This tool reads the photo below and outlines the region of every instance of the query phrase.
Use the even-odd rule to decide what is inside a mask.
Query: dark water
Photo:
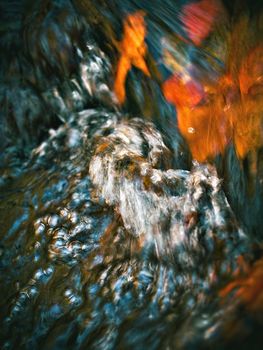
[[[219,179],[212,167],[198,166],[190,172],[179,170],[163,170],[158,165],[158,157],[162,157],[166,150],[160,135],[153,127],[138,120],[119,123],[120,116],[102,111],[88,110],[80,113],[65,126],[60,127],[56,133],[34,150],[31,158],[15,179],[5,178],[1,193],[1,324],[1,337],[4,349],[25,348],[55,349],[60,348],[92,348],[97,349],[132,348],[147,348],[152,349],[196,346],[200,343],[215,343],[220,333],[225,311],[223,305],[219,307],[217,291],[236,268],[236,257],[247,249],[248,243],[245,235],[239,227],[220,187]],[[148,184],[146,188],[137,172],[126,174],[127,166],[120,166],[121,161],[130,166],[133,160],[143,170]],[[103,196],[108,204],[97,196],[89,175],[89,169],[94,182],[103,181],[105,187]],[[92,156],[95,144],[98,149],[106,137],[111,143],[106,151]],[[108,170],[113,172],[108,184],[103,177]],[[98,156],[104,163],[104,169],[96,164]],[[131,133],[131,142],[123,137]],[[117,213],[113,208],[116,201],[119,208]],[[148,140],[140,138],[143,133],[148,136]],[[137,160],[144,149],[143,160]]]
[[[153,59],[158,60],[158,40],[161,30],[181,32],[181,23],[172,20],[171,9],[186,2],[168,2],[166,10],[157,1],[156,8],[149,2],[126,1],[122,3],[79,1],[18,2],[2,3],[1,46],[6,49],[1,64],[1,140],[0,241],[0,343],[2,349],[231,349],[260,349],[262,342],[262,318],[260,310],[262,303],[258,303],[259,313],[251,308],[233,292],[223,297],[220,291],[238,275],[240,255],[249,264],[260,258],[262,191],[261,172],[256,174],[257,192],[247,198],[242,185],[249,183],[249,161],[245,160],[241,167],[231,145],[224,159],[219,157],[213,162],[201,164],[192,159],[187,145],[176,127],[176,111],[165,100],[155,79],[143,78],[137,69],[130,72],[126,83],[127,99],[122,109],[117,103],[112,87],[118,54],[113,44],[112,32],[119,40],[123,14],[142,8],[150,14],[148,46],[153,45]],[[160,66],[160,72],[165,76],[165,68]],[[248,202],[252,212],[246,212]],[[15,47],[18,55],[11,55]]]

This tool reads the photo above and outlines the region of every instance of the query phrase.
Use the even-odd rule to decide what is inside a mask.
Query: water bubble
[[[71,236],[74,236],[82,232],[86,229],[86,227],[85,223],[81,223],[77,225],[76,225],[72,231],[71,232]]]
[[[59,221],[59,216],[57,215],[53,215],[49,217],[47,221],[49,226],[53,228],[54,228],[58,225]]]
[[[54,271],[54,267],[53,266],[49,266],[45,271],[46,275],[50,276],[51,275],[52,275]]]
[[[37,241],[34,246],[35,250],[39,249],[41,246],[40,242],[38,241]]]
[[[37,295],[38,294],[38,290],[36,286],[31,286],[33,287],[29,288],[28,293],[31,297],[33,297]]]
[[[69,290],[66,290],[64,294],[67,299],[69,303],[70,304],[77,307],[81,305],[82,303],[82,298],[79,296],[74,294],[74,293],[71,289],[67,289]]]
[[[76,224],[78,221],[78,214],[75,212],[70,212],[68,215],[68,219],[72,224]]]
[[[95,266],[101,264],[103,261],[103,256],[101,255],[96,255],[94,259],[93,260],[93,266]],[[103,275],[102,278],[103,280]]]
[[[36,280],[37,280],[41,279],[43,272],[43,270],[41,269],[37,271],[34,276]]]
[[[73,292],[71,292],[73,291],[69,289],[65,291],[64,295],[67,297],[71,296]]]
[[[49,267],[45,270],[41,268],[38,270],[36,272],[34,276],[35,280],[43,283],[47,283],[50,278],[52,275],[54,271],[54,269],[53,267]]]
[[[65,245],[65,241],[61,238],[57,238],[59,239],[56,239],[55,243],[53,245],[55,249],[58,248],[63,247]]]
[[[55,318],[57,318],[61,316],[63,311],[62,312],[62,307],[61,309],[60,305],[56,304],[54,305],[52,305],[49,312],[50,312],[50,315]]]
[[[191,127],[188,127],[187,131],[188,129],[188,133],[192,134],[195,133],[195,128]]]
[[[35,227],[35,233],[36,235],[40,235],[44,233],[46,228],[44,223],[40,221],[36,221],[38,222],[35,222],[34,229]]]
[[[71,129],[68,134],[68,146],[71,148],[79,146],[81,138],[80,137],[80,132],[76,129]]]
[[[81,246],[81,250],[86,251],[87,251],[91,248],[86,244],[84,244]]]
[[[67,218],[69,214],[69,212],[67,208],[64,208],[60,210],[60,213],[59,213],[62,218]]]

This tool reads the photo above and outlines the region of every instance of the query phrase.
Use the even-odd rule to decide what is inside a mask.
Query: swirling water
[[[196,169],[191,172],[178,170],[158,170],[158,157],[163,157],[165,145],[152,125],[143,126],[141,121],[136,120],[127,128],[122,128],[117,115],[103,111],[88,110],[78,114],[67,125],[62,127],[43,144],[34,150],[30,159],[15,179],[6,178],[1,190],[1,262],[1,337],[4,349],[23,348],[55,349],[62,348],[84,349],[145,348],[156,349],[170,347],[169,342],[180,348],[204,339],[214,341],[220,328],[220,310],[217,305],[216,287],[236,266],[235,258],[247,247],[245,236],[235,223],[233,214],[220,188],[219,182],[214,169],[196,165]],[[138,175],[130,173],[130,179],[126,174],[127,168],[120,167],[121,160],[131,166],[131,161],[137,161],[143,147],[149,149],[137,165],[142,168],[149,183],[148,188],[139,183]],[[107,166],[106,171],[112,171],[111,185],[101,178],[104,169],[96,166],[98,156]],[[99,148],[106,138],[113,141],[106,154],[94,152],[92,144]],[[89,174],[97,181],[102,181],[107,188],[102,197],[95,189]],[[147,148],[139,133],[146,132],[149,138]],[[138,137],[124,138],[123,133],[138,133]],[[117,213],[112,202],[124,203]],[[120,154],[114,155],[114,145],[118,148],[122,143]]]
[[[251,180],[249,176],[235,187],[239,175],[231,177],[230,171],[239,164],[233,148],[227,149],[227,174],[223,173],[216,162],[193,161],[190,154],[205,157],[217,143],[217,138],[199,154],[191,142],[196,130],[189,127],[188,138],[182,138],[183,127],[174,124],[178,116],[164,98],[172,101],[173,96],[161,91],[158,73],[150,79],[156,68],[151,60],[158,61],[157,68],[166,76],[167,66],[175,67],[174,57],[169,56],[170,49],[183,67],[189,65],[188,58],[193,54],[201,67],[200,48],[182,49],[168,37],[172,31],[184,35],[178,9],[188,1],[166,2],[167,9],[158,1],[155,8],[148,2],[143,3],[143,11],[126,20],[121,15],[140,9],[136,1],[112,2],[68,1],[48,2],[41,7],[41,2],[24,1],[24,10],[8,6],[5,14],[7,19],[14,16],[16,25],[20,20],[25,41],[20,40],[15,28],[4,18],[0,45],[8,48],[1,69],[1,125],[4,131],[0,145],[4,150],[1,155],[0,230],[0,344],[3,349],[205,349],[246,348],[251,345],[260,349],[262,319],[255,310],[251,311],[242,298],[235,295],[235,288],[225,295],[222,291],[243,268],[241,260],[255,260],[254,245],[260,241],[259,223],[262,187],[258,191],[254,208],[243,216],[232,209],[243,205],[243,182]],[[145,31],[143,19],[149,12],[147,45],[154,53],[148,60],[142,55],[133,60],[134,70],[128,73],[126,85],[127,99],[122,110],[117,100],[121,92],[112,82],[119,49],[125,56],[125,37],[114,46],[113,32],[119,30],[121,21],[128,30],[135,19],[144,40]],[[204,50],[204,60],[211,60],[212,70],[207,69],[213,78],[222,68],[210,53]],[[251,233],[247,220],[255,207],[256,240]],[[159,60],[159,47],[167,49],[165,54],[166,66]],[[194,85],[190,100],[199,99],[199,86]],[[18,47],[18,55],[9,59],[9,48]],[[189,92],[181,87],[184,100],[189,99]],[[213,1],[217,14],[221,11],[217,1]],[[140,48],[143,54],[147,47],[143,44]],[[171,13],[176,8],[175,22]],[[22,20],[18,11],[25,12]],[[180,84],[174,78],[171,84]]]

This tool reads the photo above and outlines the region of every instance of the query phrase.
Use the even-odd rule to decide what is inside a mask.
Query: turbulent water
[[[154,127],[139,120],[119,122],[120,116],[102,111],[87,110],[80,113],[65,126],[61,127],[48,140],[33,151],[32,157],[16,179],[5,179],[2,191],[2,246],[1,250],[2,266],[1,297],[3,347],[7,349],[16,347],[52,349],[69,347],[74,348],[160,348],[162,343],[166,343],[166,336],[179,322],[180,328],[199,312],[195,326],[185,330],[172,340],[181,344],[188,343],[188,332],[194,332],[196,337],[202,337],[199,332],[206,332],[208,340],[216,336],[212,311],[217,303],[216,293],[212,298],[212,285],[220,283],[220,276],[227,275],[227,269],[235,269],[235,259],[246,246],[245,235],[235,222],[233,214],[221,189],[220,182],[213,167],[197,166],[190,172],[181,170],[162,170],[166,159],[161,159],[168,150]],[[205,312],[199,310],[209,299],[211,303]],[[92,183],[103,192],[98,194]]]
[[[172,30],[182,37],[182,21],[172,21],[172,9],[176,8],[177,20],[182,7],[190,1],[168,2],[166,11],[157,0],[155,9],[146,1],[139,7],[136,1],[113,2],[67,1],[17,1],[1,4],[2,16],[0,47],[5,49],[0,69],[2,80],[0,88],[1,118],[0,260],[0,343],[2,349],[217,349],[249,348],[260,349],[262,342],[262,255],[261,251],[262,175],[261,146],[241,159],[241,147],[236,135],[233,142],[226,145],[226,154],[218,153],[213,160],[210,147],[198,153],[180,125],[180,102],[177,115],[166,90],[160,88],[160,74],[167,75],[164,63],[152,67],[158,59],[161,33],[168,38]],[[118,52],[127,52],[120,45],[123,13],[133,13],[138,10],[146,12],[135,17],[138,34],[145,15],[149,15],[147,44],[153,55],[145,59],[149,69],[143,64],[142,56],[129,58],[136,69],[127,73],[125,104],[121,108],[122,86],[114,86],[114,74],[118,74]],[[211,53],[212,67],[205,75],[220,71]],[[179,52],[170,47],[182,65],[187,65]],[[195,65],[202,66],[202,59],[197,54]],[[189,93],[183,92],[183,99],[187,101]],[[196,90],[191,90],[192,101],[195,97]],[[166,41],[161,42],[167,48],[170,44]],[[257,168],[252,160],[257,156]]]

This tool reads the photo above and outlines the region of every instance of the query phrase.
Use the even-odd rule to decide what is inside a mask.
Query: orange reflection
[[[182,78],[174,75],[163,83],[163,92],[167,100],[168,101],[175,104],[177,107],[181,107],[186,106],[193,107],[199,103],[202,99],[204,95],[203,87],[199,84],[193,80],[187,82],[183,82]]]
[[[147,49],[145,42],[144,42],[146,34],[146,27],[144,19],[145,14],[141,10],[127,16],[124,22],[124,31],[123,38],[118,48],[120,53],[120,58],[117,66],[116,77],[115,81],[114,88],[115,93],[118,100],[121,105],[125,100],[125,83],[128,72],[131,69],[132,65],[138,68],[143,71],[145,75],[150,76],[149,70],[148,69],[144,58],[146,54]]]
[[[224,288],[219,292],[220,296],[224,298],[231,292],[235,290],[235,296],[241,299],[251,310],[256,311],[262,310],[263,306],[263,258],[259,259],[251,269],[247,276],[242,278],[236,279],[235,281],[231,282]]]
[[[214,158],[218,153],[223,153],[227,145],[231,142],[234,144],[238,157],[242,159],[251,151],[254,151],[263,145],[263,129],[262,125],[263,107],[263,63],[261,58],[263,57],[263,46],[258,46],[245,57],[241,63],[241,65],[236,83],[230,74],[224,76],[215,83],[198,83],[191,77],[189,81],[184,82],[182,77],[175,75],[163,83],[162,88],[163,93],[168,102],[172,103],[176,106],[178,119],[178,124],[180,131],[186,140],[190,148],[193,158],[201,162]]]
[[[248,56],[243,60],[239,74],[239,82],[241,95],[241,99],[236,118],[234,138],[237,153],[242,159],[249,151],[254,150],[263,145],[263,131],[262,127],[263,107],[263,63],[262,59],[263,55],[263,46],[259,46],[250,52]]]
[[[193,80],[184,85],[182,81],[175,86],[173,77],[164,83],[162,87],[164,95],[168,101],[176,106],[177,110],[178,124],[180,131],[186,140],[190,148],[193,158],[201,162],[203,162],[213,157],[219,153],[223,153],[224,149],[231,139],[231,121],[226,117],[225,108],[225,100],[223,94],[219,91],[221,86],[216,87],[207,85],[202,87]]]

